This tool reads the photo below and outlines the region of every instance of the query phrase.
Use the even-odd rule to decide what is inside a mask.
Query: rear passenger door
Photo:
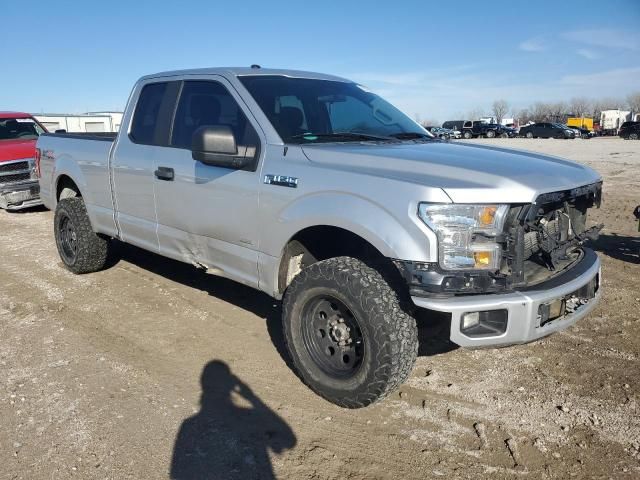
[[[116,219],[121,237],[125,242],[140,246],[151,251],[158,251],[157,222],[154,189],[154,159],[160,150],[168,145],[171,120],[175,105],[180,83],[176,81],[150,81],[139,86],[139,91],[134,93],[134,97],[138,99],[130,118],[125,119],[122,126],[129,125],[119,136],[111,162],[114,196],[116,208]]]
[[[235,90],[224,77],[209,77],[205,79],[183,81],[175,114],[169,146],[156,153],[155,162],[157,169],[172,172],[172,179],[155,178],[155,186],[159,244],[161,254],[187,262],[204,265],[213,271],[254,287],[258,285],[257,265],[258,261],[258,193],[260,184],[259,171],[237,170],[209,165],[193,159],[191,150],[193,133],[201,126],[228,126],[233,131],[237,145],[252,145],[262,152],[258,127]]]

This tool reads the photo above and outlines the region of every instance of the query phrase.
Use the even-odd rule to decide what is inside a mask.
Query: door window
[[[192,144],[192,136],[197,129],[203,126],[229,126],[234,134],[237,144],[242,145],[258,145],[258,136],[234,98],[224,86],[218,82],[212,81],[186,81],[183,86],[175,116],[171,142],[171,146],[190,149]]]
[[[168,145],[170,123],[179,87],[179,82],[159,82],[145,85],[141,91],[131,125],[130,137],[134,143],[164,146]]]

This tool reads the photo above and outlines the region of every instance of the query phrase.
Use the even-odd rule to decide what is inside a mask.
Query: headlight
[[[418,213],[421,219],[436,233],[438,240],[439,263],[442,268],[448,270],[499,270],[501,259],[501,246],[496,243],[495,238],[502,230],[508,209],[508,205],[435,204],[420,203]]]
[[[36,179],[38,178],[37,174],[36,167],[35,159],[29,159],[30,178],[32,179]]]

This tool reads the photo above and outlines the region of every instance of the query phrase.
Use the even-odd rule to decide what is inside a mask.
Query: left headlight
[[[500,268],[502,250],[495,237],[502,232],[509,206],[505,205],[445,204],[435,204],[421,203],[418,210],[418,214],[422,221],[434,231],[438,238],[438,253],[440,267],[446,270],[496,270]]]
[[[35,159],[29,159],[28,161],[30,173],[30,178],[32,179],[36,179],[38,178],[36,168],[36,164]]]

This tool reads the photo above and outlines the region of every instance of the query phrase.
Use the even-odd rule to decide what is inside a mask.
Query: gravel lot
[[[640,201],[640,142],[598,138],[590,140],[493,139],[474,142],[533,150],[569,158],[594,167],[605,177],[604,204],[591,220],[607,225],[596,246],[603,260],[604,298],[595,312],[569,330],[530,345],[494,350],[458,350],[442,341],[440,326],[421,321],[421,354],[409,381],[392,397],[372,407],[356,411],[341,410],[316,396],[299,381],[288,365],[279,324],[279,305],[263,294],[126,245],[120,245],[118,258],[102,273],[76,277],[62,268],[52,238],[52,213],[41,209],[15,214],[0,211],[0,420],[0,479],[121,478],[189,478],[393,479],[398,478],[640,478],[640,238],[631,211]]]

